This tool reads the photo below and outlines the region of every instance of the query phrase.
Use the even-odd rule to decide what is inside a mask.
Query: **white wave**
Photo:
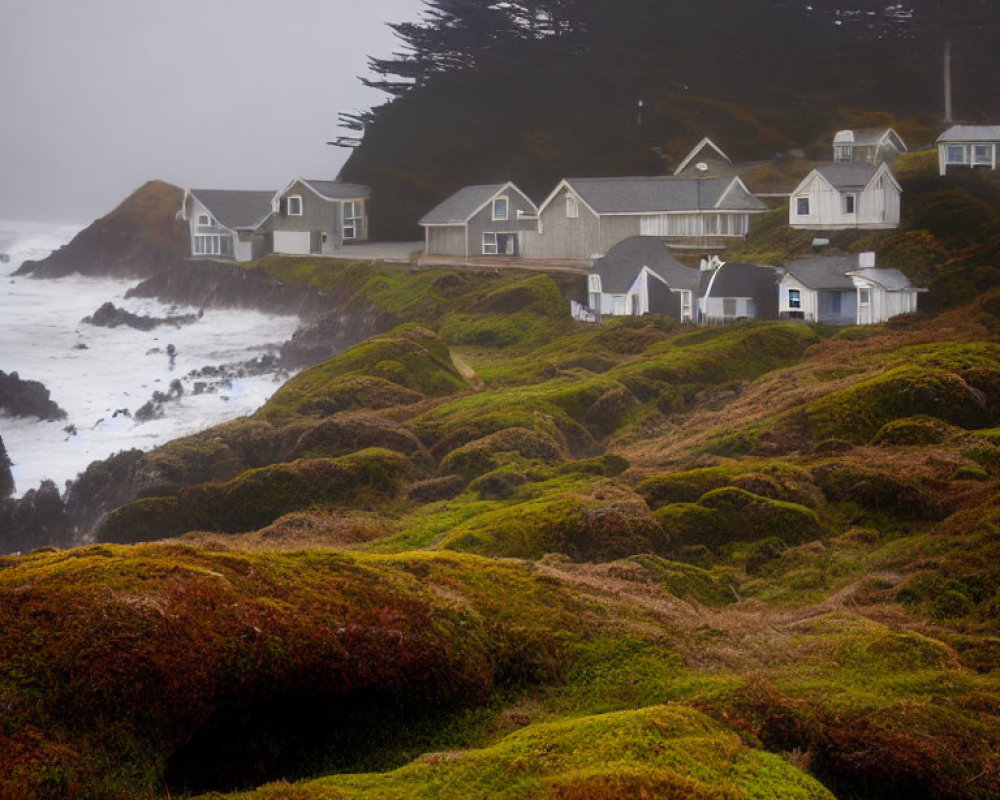
[[[0,275],[12,273],[26,260],[38,260],[44,258],[57,249],[71,240],[84,226],[71,223],[49,223],[0,220],[0,256],[6,256],[8,260],[4,263],[0,263]]]

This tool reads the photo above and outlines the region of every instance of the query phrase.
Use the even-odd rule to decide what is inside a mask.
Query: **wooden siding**
[[[566,211],[565,192],[561,192],[541,214],[539,232],[524,233],[522,255],[531,258],[574,259],[588,259],[594,254],[600,251],[600,220],[580,200],[578,204],[579,218],[567,218]]]
[[[306,252],[332,254],[340,250],[344,244],[342,219],[344,200],[325,200],[300,181],[296,181],[291,187],[279,196],[279,209],[273,217],[273,227],[276,233],[285,232],[306,232],[316,237],[318,245],[314,242]],[[347,241],[352,242],[366,241],[368,232],[367,201],[361,199],[356,201],[360,203],[362,216],[358,236]],[[288,198],[297,195],[302,198],[302,215],[290,215],[281,211],[281,205],[286,204]],[[276,247],[282,246],[282,241],[290,241],[295,237],[277,236]],[[277,250],[277,252],[301,252],[299,251]],[[326,241],[322,242],[322,234],[326,234]]]
[[[639,215],[615,216],[601,216],[599,231],[598,248],[593,254],[605,255],[611,247],[627,238],[640,234],[640,219]]]
[[[518,254],[523,253],[526,238],[537,231],[538,221],[535,216],[536,211],[530,200],[519,192],[507,187],[470,218],[467,226],[469,255],[486,255],[483,251],[483,234],[487,232],[510,234],[516,235],[518,240]],[[499,197],[508,197],[508,214],[506,220],[496,220],[492,219],[493,199]],[[516,216],[518,211],[523,212],[528,218]]]
[[[845,195],[855,193],[838,191],[819,175],[815,175],[801,190],[791,195],[789,206],[789,225],[795,228],[816,229],[874,229],[898,227],[900,216],[900,194],[888,176],[882,175],[862,190],[856,193],[855,214],[845,214]],[[798,215],[798,200],[803,197],[809,198],[809,215]],[[877,188],[881,179],[882,189]]]

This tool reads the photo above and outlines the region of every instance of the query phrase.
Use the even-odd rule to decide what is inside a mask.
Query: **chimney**
[[[858,253],[858,265],[860,269],[875,268],[875,258],[876,254],[872,251],[867,251]]]

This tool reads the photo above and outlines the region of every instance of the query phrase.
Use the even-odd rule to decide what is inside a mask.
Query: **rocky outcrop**
[[[48,421],[66,418],[66,412],[50,399],[50,392],[41,382],[21,379],[17,372],[7,373],[0,371],[0,410],[17,417],[37,417],[42,420]]]
[[[132,278],[152,275],[180,261],[187,255],[189,234],[187,225],[176,216],[181,207],[183,193],[180,188],[160,181],[150,181],[138,189],[115,209],[80,232],[66,245],[40,261],[26,261],[14,274],[48,278],[59,278],[75,273],[87,275]]]
[[[117,327],[122,325],[144,331],[148,331],[162,325],[170,325],[174,327],[193,323],[202,317],[202,313],[170,316],[162,318],[137,315],[117,307],[112,302],[106,302],[92,315],[80,320],[84,323],[100,327]]]

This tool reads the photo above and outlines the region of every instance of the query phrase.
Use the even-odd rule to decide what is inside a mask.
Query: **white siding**
[[[817,174],[803,187],[791,196],[789,208],[789,223],[791,227],[824,229],[879,228],[898,228],[900,216],[900,193],[887,175],[880,175],[864,189],[858,192],[840,192]],[[849,215],[846,211],[846,194],[855,194],[855,213]],[[808,198],[809,213],[804,215],[799,213],[799,198]]]

